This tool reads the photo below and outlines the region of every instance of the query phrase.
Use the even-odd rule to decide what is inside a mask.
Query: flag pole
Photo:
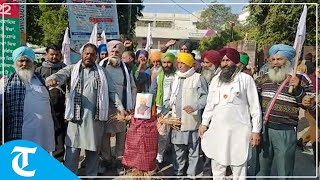
[[[298,37],[297,49],[296,50],[295,62],[293,72],[292,77],[295,77],[297,73],[297,69],[301,53],[302,47],[301,49],[302,44],[301,43],[301,38],[302,38],[300,34]],[[293,92],[293,86],[290,86],[288,92],[291,93]]]

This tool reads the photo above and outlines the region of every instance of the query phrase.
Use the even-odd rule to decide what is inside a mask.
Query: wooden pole
[[[294,68],[293,72],[292,77],[295,77],[297,73],[297,69],[301,53],[302,48],[301,45],[302,47],[301,40],[301,35],[299,35],[298,38],[298,43],[296,51],[295,61]],[[291,93],[293,92],[293,86],[290,86],[288,92]]]

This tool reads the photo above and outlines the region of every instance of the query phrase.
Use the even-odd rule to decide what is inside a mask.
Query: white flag
[[[67,27],[65,31],[64,37],[62,45],[62,49],[63,61],[66,65],[70,65],[72,64],[70,58],[70,43],[69,32],[69,28]]]
[[[106,35],[104,29],[101,34],[101,44],[107,44],[107,40]]]
[[[151,30],[151,26],[149,22],[148,26],[147,39],[145,50],[148,51],[149,51],[151,47],[153,44]]]
[[[98,23],[94,24],[92,32],[90,38],[89,43],[93,44],[97,46],[97,34],[98,36],[97,29],[97,24]]]
[[[298,43],[301,43],[301,46],[300,47],[302,48],[303,45],[305,40],[306,30],[306,23],[307,11],[307,7],[308,6],[304,5],[304,8],[299,21],[296,34],[294,45],[293,47],[295,48],[296,52],[300,52],[301,50],[301,49],[297,49],[298,47]],[[302,38],[297,38],[300,36]]]

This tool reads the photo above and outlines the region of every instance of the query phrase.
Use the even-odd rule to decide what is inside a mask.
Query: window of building
[[[172,26],[173,22],[171,21],[156,21],[156,25],[155,23],[156,27],[165,28],[172,28]]]
[[[140,20],[138,21],[137,22],[137,26],[144,27],[148,27],[149,22],[152,28],[153,25],[153,21],[146,21]]]

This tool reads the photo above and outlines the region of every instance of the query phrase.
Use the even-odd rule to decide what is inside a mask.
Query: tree
[[[252,26],[250,29],[253,37],[257,42],[259,48],[276,43],[282,43],[290,45],[293,45],[296,31],[300,16],[303,10],[303,5],[289,5],[255,4],[251,4],[247,7],[249,7],[250,16],[248,20],[250,25]],[[304,45],[308,45],[315,46],[316,42],[316,5],[308,5],[307,22],[306,27],[307,25],[306,37]],[[250,0],[249,3],[291,3],[293,0]],[[308,3],[319,3],[319,0],[309,0]],[[299,0],[295,3],[302,2],[302,0]],[[304,4],[306,1],[304,0]]]
[[[60,44],[62,43],[64,31],[68,24],[67,8],[63,5],[27,5],[27,42],[45,46],[49,44]],[[142,16],[141,10],[145,7],[141,4],[131,5],[131,10],[129,13],[130,5],[117,5],[118,16],[119,30],[120,34],[129,35],[130,37],[134,37],[135,31],[135,25],[138,16]],[[27,0],[27,3],[37,3],[41,2],[54,3],[52,2],[59,3],[65,2],[65,0]],[[135,3],[142,3],[142,0],[124,0],[117,0],[116,3],[126,3],[130,2]],[[128,19],[130,19],[130,23],[128,23]]]
[[[231,9],[230,7],[226,7],[225,5],[221,4],[210,4],[208,8],[201,12],[200,20],[196,25],[198,29],[213,29],[219,32],[220,31],[226,28],[224,28],[224,27],[229,24],[230,21],[237,23],[238,22],[237,20],[238,16],[234,14],[232,14]],[[218,1],[214,1],[211,3],[215,3]]]
[[[40,10],[41,12],[41,16],[38,23],[39,25],[42,29],[44,33],[43,35],[43,39],[40,45],[47,46],[50,44],[62,44],[64,32],[65,29],[68,25],[68,20],[67,7],[63,5],[39,5]],[[46,0],[40,0],[40,4],[46,2],[50,3],[50,1]],[[55,2],[60,3],[61,3],[65,0],[59,0],[60,2],[55,1]]]
[[[138,21],[138,17],[144,15],[140,12],[143,10],[144,6],[141,4],[133,4],[131,5],[117,5],[118,18],[119,26],[119,30],[120,34],[124,35],[128,35],[129,37],[134,38],[135,36],[136,21]],[[142,3],[142,0],[117,0],[118,3],[130,3],[128,2],[137,3]]]
[[[199,44],[198,50],[202,53],[207,50],[216,50],[224,47],[228,42],[235,41],[242,39],[243,37],[239,35],[240,34],[236,31],[233,32],[233,40],[231,36],[231,31],[230,29],[226,29],[228,30],[221,31],[218,35],[205,38],[202,39]]]
[[[39,8],[39,5],[28,5],[27,3],[26,8],[26,12],[27,10],[26,17],[26,26],[27,42],[40,45],[44,35],[43,31],[41,27],[38,23],[39,20],[41,16],[41,12]],[[28,0],[25,2],[30,3],[39,3],[39,0]]]

